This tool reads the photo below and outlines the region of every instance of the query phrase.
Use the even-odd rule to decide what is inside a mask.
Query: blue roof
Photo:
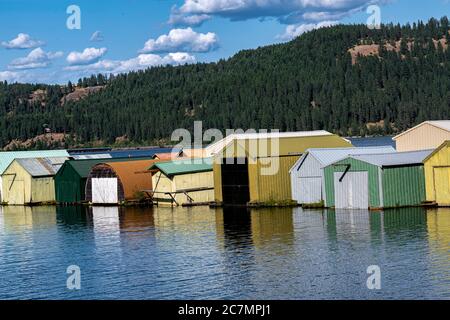
[[[64,150],[39,150],[37,151],[8,151],[0,152],[0,175],[4,173],[4,172],[12,162],[16,159],[40,158],[63,157],[69,157],[68,151]]]

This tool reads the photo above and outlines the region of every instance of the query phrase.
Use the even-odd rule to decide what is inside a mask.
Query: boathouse
[[[61,203],[72,204],[84,202],[86,200],[85,193],[85,188],[88,176],[93,166],[106,161],[110,162],[117,161],[123,161],[123,159],[101,159],[93,158],[95,159],[77,160],[69,160],[65,162],[55,176],[55,182],[56,202]]]
[[[423,205],[425,198],[425,182],[423,161],[432,151],[423,151],[361,155],[353,155],[329,165],[324,168],[325,186],[325,207],[334,207],[338,209],[372,209],[415,206]]]
[[[362,154],[396,153],[393,147],[387,146],[385,147],[346,148],[343,148],[309,149],[294,165],[290,170],[292,199],[299,204],[308,205],[323,205],[325,199],[324,174],[324,167],[343,159],[351,155]]]
[[[55,190],[54,177],[59,169],[68,158],[66,157],[58,157],[54,158],[35,158],[15,159],[6,169],[2,175],[3,193],[3,202],[9,205],[25,205],[51,203],[55,202]]]
[[[153,164],[159,160],[135,160],[131,159],[127,161],[100,163],[92,167],[87,179],[85,188],[86,200],[91,203],[99,205],[104,204],[110,205],[123,203],[125,201],[140,201],[148,198],[144,190],[152,190],[152,179],[151,172],[147,169]]]
[[[232,135],[227,144],[220,151],[215,154],[214,161],[215,202],[227,205],[257,205],[291,203],[292,194],[289,170],[304,152],[311,148],[322,148],[353,147],[349,141],[326,131],[314,131],[310,132],[272,133],[245,133]]]
[[[153,171],[153,201],[157,204],[166,204],[178,206],[181,205],[193,205],[208,204],[214,200],[214,186],[212,158],[194,158],[181,160],[165,162],[159,162],[152,165],[150,169]]]
[[[439,121],[426,121],[400,134],[393,138],[396,143],[396,150],[400,152],[435,149],[440,146],[443,142],[450,140],[450,120],[441,120]]]
[[[430,154],[424,161],[426,188],[426,200],[429,202],[435,203],[440,206],[450,206],[450,141],[446,141]]]
[[[2,202],[2,196],[3,194],[1,177],[6,169],[12,162],[13,160],[23,158],[35,158],[58,157],[69,157],[69,153],[65,150],[41,150],[39,151],[8,151],[0,152],[0,202]]]

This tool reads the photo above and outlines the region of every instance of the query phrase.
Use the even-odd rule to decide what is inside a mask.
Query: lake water
[[[79,207],[0,207],[0,299],[450,299],[450,209],[435,209],[409,208],[381,212],[289,209],[211,209],[207,207],[183,208],[91,208]],[[67,268],[72,265],[79,266],[81,273],[81,290],[67,290]],[[367,285],[367,268],[373,265],[379,266],[381,273],[381,290],[368,290]],[[351,140],[355,146],[393,145],[390,137]]]
[[[160,208],[4,207],[0,212],[0,299],[279,299],[450,299],[450,209],[431,209],[411,208],[380,212],[288,209],[211,209],[207,207],[187,208]],[[66,286],[68,265],[78,265],[81,271],[81,290],[71,292]],[[367,266],[378,265],[381,271],[381,290],[372,291],[367,288]]]

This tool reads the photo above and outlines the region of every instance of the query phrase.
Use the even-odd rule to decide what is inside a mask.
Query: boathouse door
[[[92,178],[92,202],[98,204],[118,204],[118,183],[117,178]]]
[[[369,207],[368,176],[368,172],[348,172],[344,174],[343,172],[336,172],[334,176],[335,200],[335,207],[338,209],[368,209]]]
[[[248,168],[248,164],[247,159],[239,158],[235,158],[233,159],[223,159],[223,163],[221,166],[222,189],[222,193],[223,201],[224,205],[246,205],[250,200],[249,183]]]

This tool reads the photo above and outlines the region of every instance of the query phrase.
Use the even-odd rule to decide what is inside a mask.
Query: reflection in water
[[[138,232],[145,231],[151,228],[154,228],[155,225],[153,208],[137,207],[131,207],[126,209],[122,207],[119,213],[120,229],[129,232]]]
[[[430,259],[432,263],[434,275],[435,279],[441,279],[441,292],[448,292],[448,288],[450,287],[450,277],[449,273],[450,265],[450,208],[440,208],[428,211],[427,219],[428,237],[430,252]]]
[[[253,242],[255,246],[260,246],[274,242],[274,241],[284,245],[292,245],[294,238],[293,213],[291,208],[282,208],[276,211],[272,209],[253,209],[251,213],[251,230]]]
[[[186,208],[70,207],[2,207],[0,211],[0,298],[97,299],[271,299],[334,298],[369,299],[394,298],[450,298],[450,209],[425,210],[420,208],[396,209],[376,212],[333,210],[217,208],[200,207]],[[80,266],[82,273],[82,290],[75,292],[66,290],[66,267],[72,264]],[[382,290],[374,292],[366,289],[367,267],[374,264],[379,265],[382,271]]]

